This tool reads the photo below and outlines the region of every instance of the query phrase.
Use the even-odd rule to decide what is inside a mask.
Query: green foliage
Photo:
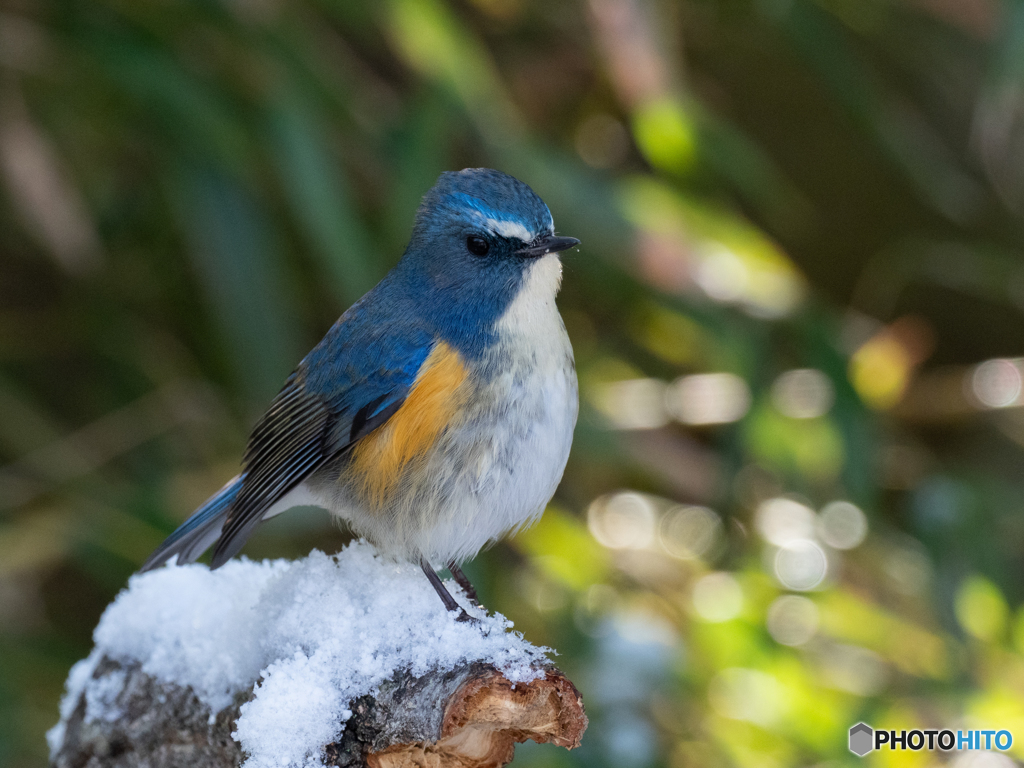
[[[419,198],[443,169],[494,166],[526,180],[550,205],[561,232],[582,238],[580,252],[567,254],[561,306],[576,353],[583,406],[572,457],[556,501],[541,523],[469,565],[486,601],[535,641],[552,645],[585,697],[592,726],[579,752],[520,747],[520,765],[761,766],[851,762],[845,730],[861,718],[878,727],[1009,728],[1024,745],[1024,494],[1023,327],[1024,9],[1011,0],[733,0],[542,2],[531,0],[388,0],[384,2],[28,0],[0,3],[0,763],[39,766],[68,667],[87,652],[98,615],[155,545],[234,472],[250,425],[304,351],[400,257]],[[246,547],[250,557],[300,556],[315,546],[331,552],[345,541],[320,514],[307,509],[274,519]],[[924,753],[882,753],[876,763],[934,763]]]

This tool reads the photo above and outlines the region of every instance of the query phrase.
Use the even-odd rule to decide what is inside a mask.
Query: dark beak
[[[529,257],[539,257],[551,253],[563,251],[576,246],[580,244],[580,240],[570,237],[562,237],[551,235],[542,235],[520,250],[515,252],[519,255]]]

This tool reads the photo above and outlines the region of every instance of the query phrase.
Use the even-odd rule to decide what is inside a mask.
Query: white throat
[[[538,258],[527,269],[519,292],[496,323],[496,329],[501,334],[509,333],[519,335],[549,334],[551,330],[550,324],[555,321],[558,327],[563,326],[554,300],[559,290],[562,277],[562,265],[557,254],[551,253]]]

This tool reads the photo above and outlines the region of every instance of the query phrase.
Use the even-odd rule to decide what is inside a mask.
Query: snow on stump
[[[479,624],[459,623],[444,608],[417,566],[392,564],[376,556],[370,546],[357,542],[333,558],[316,551],[300,562],[234,560],[215,572],[196,564],[137,575],[105,612],[94,634],[95,650],[71,670],[59,722],[47,735],[55,768],[89,768],[101,766],[296,768],[369,765],[376,768],[501,766],[512,760],[515,743],[530,739],[571,749],[578,746],[588,722],[577,690],[546,658],[550,649],[529,645],[503,617],[466,605]],[[466,603],[453,583],[448,589]]]

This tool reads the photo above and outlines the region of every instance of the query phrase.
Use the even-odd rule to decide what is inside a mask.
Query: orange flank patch
[[[443,431],[457,419],[465,398],[463,385],[468,373],[459,353],[444,342],[438,342],[423,364],[404,403],[386,423],[362,439],[353,447],[350,465],[345,477],[354,479],[361,487],[362,495],[370,509],[382,510],[392,494],[397,488],[410,464],[424,459]]]

